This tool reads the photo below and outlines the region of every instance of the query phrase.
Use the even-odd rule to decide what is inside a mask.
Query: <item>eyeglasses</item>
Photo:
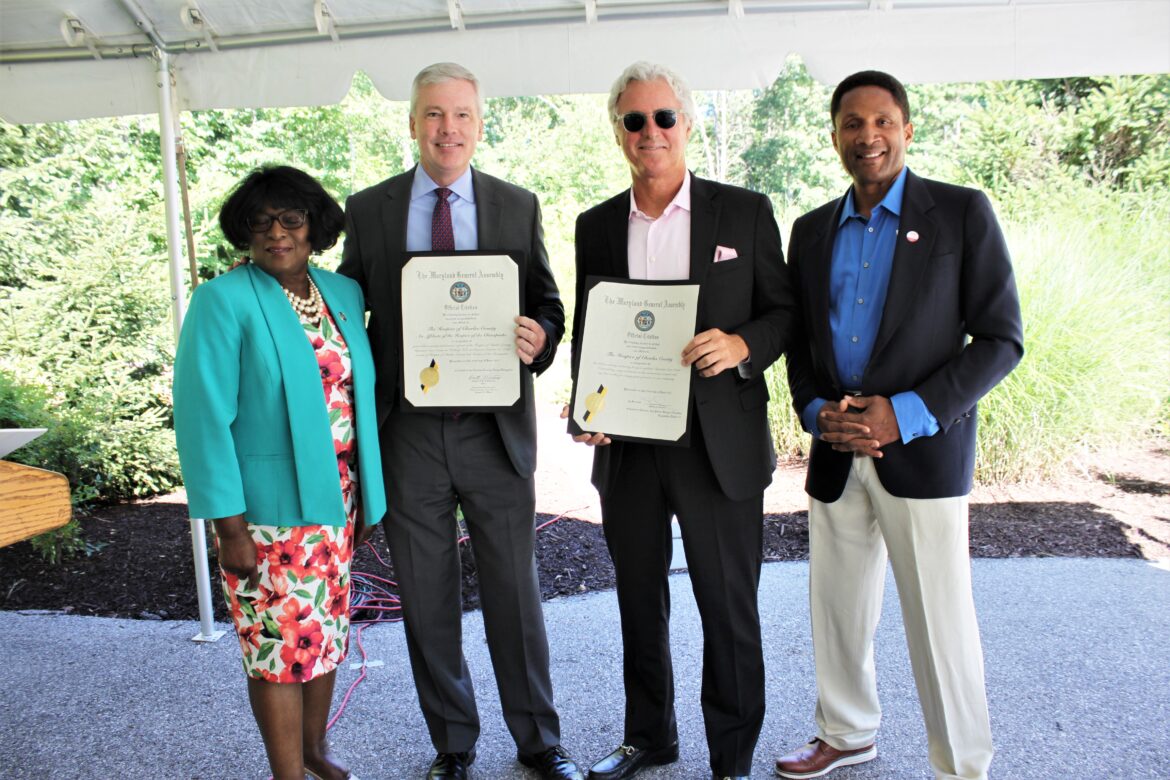
[[[246,223],[251,231],[255,233],[261,233],[270,229],[274,221],[278,221],[283,228],[290,230],[300,228],[306,223],[308,216],[306,209],[287,209],[275,215],[261,214],[247,218]]]
[[[647,115],[640,112],[630,112],[621,116],[621,121],[626,131],[632,133],[640,132],[645,126],[647,121]],[[661,129],[669,129],[675,126],[678,120],[677,113],[675,109],[658,109],[652,113],[655,124]]]

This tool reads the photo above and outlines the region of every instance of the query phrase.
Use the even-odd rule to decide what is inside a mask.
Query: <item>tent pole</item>
[[[157,83],[159,87],[160,115],[160,133],[165,203],[165,210],[173,320],[176,342],[179,334],[186,309],[186,295],[183,283],[182,230],[180,223],[177,160],[177,137],[170,69],[170,55],[164,51],[158,50],[158,64]]]
[[[161,151],[172,306],[176,344],[186,309],[186,297],[183,282],[183,266],[177,170],[177,119],[174,106],[170,67],[170,55],[165,51],[157,49]],[[207,552],[205,519],[190,519],[190,525],[200,620],[200,633],[193,637],[194,642],[214,642],[224,635],[224,630],[215,630],[211,598],[210,576]]]

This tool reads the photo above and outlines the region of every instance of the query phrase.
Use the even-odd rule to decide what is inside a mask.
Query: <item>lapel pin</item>
[[[908,242],[913,243],[917,242],[919,239],[919,235],[917,231],[911,230],[906,233],[906,238]]]
[[[343,321],[347,322],[347,318],[344,312],[339,312],[338,315],[342,321]]]

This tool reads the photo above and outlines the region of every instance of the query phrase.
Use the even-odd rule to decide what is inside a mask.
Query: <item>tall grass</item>
[[[793,408],[786,375],[786,358],[782,358],[769,368],[765,376],[769,391],[768,420],[778,457],[782,461],[807,457],[812,438],[802,429],[800,421]]]
[[[1090,451],[1135,444],[1170,431],[1170,252],[1165,225],[1170,224],[1170,196],[1085,191],[1047,210],[1033,210],[1004,224],[1020,291],[1025,331],[1025,356],[1019,366],[981,401],[976,480],[982,483],[1013,482],[1043,478],[1060,472]],[[781,363],[769,373],[771,428],[780,457],[804,455],[809,442],[792,410]]]
[[[1088,451],[1139,443],[1165,427],[1170,384],[1170,253],[1166,240],[1166,225],[1170,223],[1170,198],[1098,193],[1041,219],[1009,224],[1006,230],[1015,262],[1025,324],[1025,357],[1016,370],[985,398],[980,408],[980,438],[977,476],[981,482],[1012,481],[1053,475]]]

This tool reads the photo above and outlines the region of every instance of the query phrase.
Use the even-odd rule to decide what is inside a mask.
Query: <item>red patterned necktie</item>
[[[432,221],[432,251],[455,251],[455,246],[450,205],[448,200],[451,190],[445,187],[440,187],[435,190],[438,199],[433,212]]]

